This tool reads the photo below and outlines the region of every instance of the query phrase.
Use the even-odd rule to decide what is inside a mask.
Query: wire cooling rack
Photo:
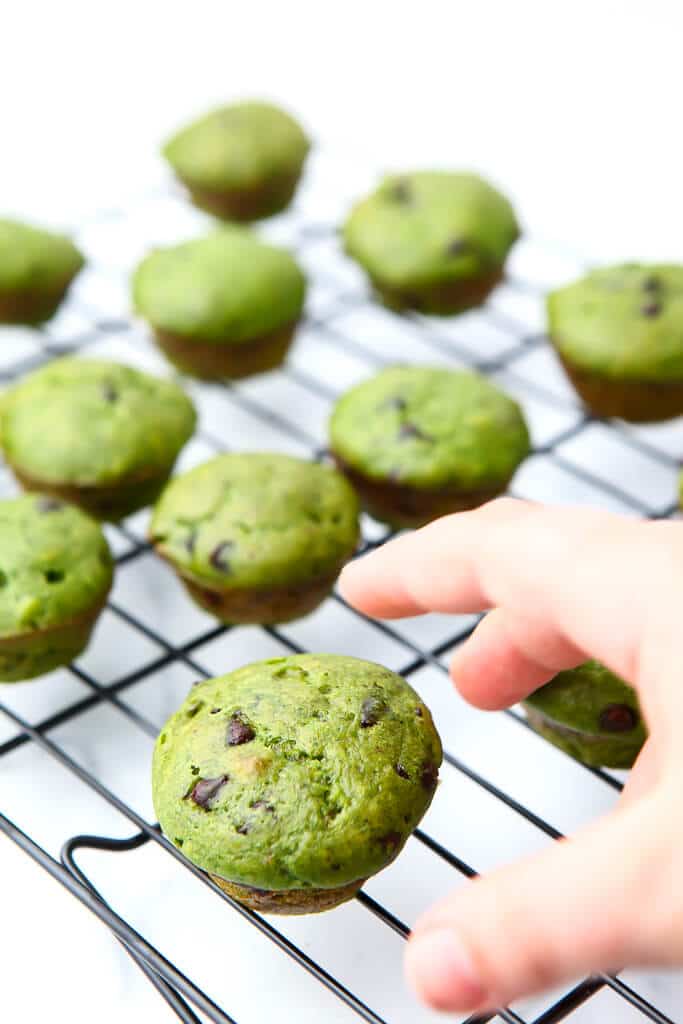
[[[442,1019],[411,1002],[400,981],[400,944],[420,910],[477,872],[538,849],[612,806],[621,785],[618,773],[587,769],[531,733],[518,711],[484,714],[463,703],[446,680],[449,654],[474,629],[477,617],[435,615],[393,622],[372,621],[347,606],[336,592],[308,619],[278,627],[222,627],[195,606],[145,542],[146,511],[107,531],[117,562],[116,585],[90,648],[74,665],[39,681],[0,688],[0,829],[105,923],[180,1020],[248,1024],[277,1016],[286,1020],[401,1024]],[[298,919],[263,918],[233,902],[159,834],[149,797],[149,763],[154,736],[196,678],[222,673],[248,661],[306,649],[347,653],[380,661],[408,677],[432,709],[446,749],[441,783],[431,809],[396,863],[367,884],[355,901],[327,915]],[[535,449],[513,481],[512,494],[541,501],[598,505],[629,514],[660,518],[675,515],[677,462],[683,451],[683,421],[638,428],[592,419],[579,406],[543,336],[542,293],[581,271],[580,260],[556,245],[525,239],[515,248],[508,277],[482,309],[449,319],[390,313],[373,302],[361,273],[341,253],[333,224],[354,190],[369,187],[329,158],[317,156],[292,211],[265,224],[263,234],[294,249],[310,278],[307,317],[285,368],[235,385],[186,383],[200,411],[199,431],[181,456],[179,470],[190,468],[224,449],[271,449],[324,459],[329,406],[341,392],[388,363],[413,362],[479,368],[523,403]],[[131,269],[150,247],[191,237],[210,223],[166,182],[84,222],[76,234],[90,261],[61,312],[43,330],[0,329],[0,381],[3,386],[54,357],[72,352],[118,359],[164,375],[170,372],[142,325],[130,319],[127,280]],[[683,976],[625,972],[618,977],[598,975],[481,1018],[518,1024],[672,1021],[682,1018]],[[386,540],[385,528],[365,517],[361,551]],[[0,470],[1,492],[15,493],[10,475]],[[29,803],[17,783],[29,774],[32,784]]]

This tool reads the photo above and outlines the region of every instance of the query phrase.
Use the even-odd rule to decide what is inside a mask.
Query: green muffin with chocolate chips
[[[225,227],[209,236],[152,252],[138,267],[133,280],[133,295],[136,311],[151,324],[158,344],[165,354],[181,371],[203,378],[238,378],[271,369],[283,362],[304,309],[305,278],[293,257],[284,249],[265,244],[249,231],[236,227]]]
[[[311,612],[331,590],[342,567],[355,550],[359,534],[357,498],[348,482],[334,468],[275,453],[238,453],[221,455],[173,480],[163,492],[154,510],[149,536],[158,554],[171,564],[193,598],[208,611],[227,623],[274,623],[292,620]]]
[[[349,477],[371,515],[396,527],[419,526],[441,515],[475,507],[503,493],[520,463],[529,452],[530,440],[524,417],[518,404],[477,373],[409,365],[389,367],[345,393],[334,406],[329,427],[331,452],[341,470]]]
[[[560,673],[523,702],[528,721],[543,737],[578,760],[589,765],[623,769],[632,767],[648,735],[635,690],[596,660],[591,660],[574,669]]]
[[[640,264],[632,263],[592,270],[580,279],[551,293],[547,300],[548,330],[549,336],[572,383],[587,406],[599,416],[612,416],[635,422],[661,421],[683,414],[683,266],[671,264]]]
[[[195,205],[221,218],[238,221],[251,221],[279,213],[288,206],[296,190],[311,143],[300,125],[290,114],[271,104],[258,101],[244,101],[216,109],[181,129],[164,146],[163,153],[178,178],[186,186]]]
[[[15,499],[0,502],[0,682],[16,682],[42,675],[70,662],[84,650],[111,586],[113,571],[112,558],[101,527],[79,510],[49,496],[26,495]]]
[[[193,433],[196,417],[192,402],[177,385],[121,364],[92,359],[61,358],[30,374],[4,394],[0,403],[0,437],[6,461],[24,488],[49,494],[75,503],[97,518],[116,520],[153,502],[166,482],[181,449]]]
[[[380,665],[350,657],[325,654],[272,658],[195,685],[179,710],[167,722],[157,740],[153,762],[153,801],[164,834],[195,864],[207,872],[226,893],[253,908],[267,913],[300,914],[327,910],[353,897],[366,879],[384,868],[396,857],[430,805],[436,786],[443,750],[428,709],[404,679]]]
[[[64,235],[45,230],[16,220],[0,218],[0,323],[27,324],[38,324],[51,318],[57,310],[75,277],[84,265],[84,258],[70,239]]]
[[[443,315],[457,313],[482,303],[502,277],[508,252],[519,236],[519,226],[511,205],[503,195],[476,174],[462,172],[423,171],[385,177],[374,192],[356,204],[343,227],[343,239],[346,252],[364,268],[381,299],[390,307]]]

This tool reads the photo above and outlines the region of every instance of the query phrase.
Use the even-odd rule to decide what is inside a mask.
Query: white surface
[[[315,162],[300,207],[312,219],[335,219],[378,168],[448,163],[479,167],[511,191],[532,234],[571,243],[567,250],[522,243],[511,264],[518,276],[551,284],[576,272],[571,246],[596,258],[680,257],[679,62],[680,5],[673,3],[454,3],[388,4],[250,3],[40,4],[27,0],[3,12],[0,69],[3,116],[0,209],[78,225],[86,211],[113,206],[159,175],[153,149],[174,124],[214,101],[242,94],[268,94],[298,110],[329,156]],[[271,1019],[350,1021],[356,1018],[151,844],[137,853],[84,855],[81,862],[114,905],[244,1024]],[[0,889],[7,934],[3,960],[3,1012],[21,1020],[171,1020],[168,1010],[107,934],[8,842],[0,840]],[[314,277],[309,309],[330,319],[345,348],[314,324],[303,330],[290,363],[336,393],[396,357],[460,364],[458,355],[426,343],[427,334],[494,359],[516,343],[508,325],[515,320],[526,334],[539,330],[539,301],[501,287],[490,306],[510,322],[478,314],[416,328],[363,301],[351,312],[342,301],[349,292],[363,298],[357,269],[340,260],[332,240],[307,247],[303,260]],[[561,829],[570,830],[610,804],[611,790],[504,716],[477,714],[454,697],[445,677],[430,667],[413,678],[432,707],[448,749]],[[79,239],[104,272],[83,274],[70,307],[48,327],[62,343],[88,332],[94,315],[115,320],[127,311],[125,274],[147,247],[195,232],[204,219],[181,203],[160,196],[128,206],[125,223],[103,220],[84,229]],[[281,924],[281,929],[392,1022],[436,1020],[414,1007],[400,980],[400,941],[355,904],[331,915]],[[56,855],[64,839],[83,830],[125,837],[134,827],[44,754],[26,745],[0,761],[0,807]],[[628,497],[603,492],[599,480],[645,478],[653,512],[673,502],[674,478],[658,461],[594,430],[564,445],[562,464],[545,454],[531,458],[514,482],[515,493],[544,500],[597,503],[634,513]],[[244,385],[236,396],[214,387],[194,388],[204,433],[237,447],[269,446],[302,454],[322,439],[325,408],[317,397],[303,404],[300,380],[276,373]],[[448,767],[424,829],[482,870],[538,847],[542,835]],[[101,705],[51,733],[70,754],[151,820],[148,779],[150,741],[114,709]],[[442,617],[396,625],[393,639],[372,630],[331,601],[313,617],[282,630],[296,642],[374,657],[400,669],[412,660],[411,644],[437,645],[450,634]],[[145,557],[120,568],[114,599],[175,642],[189,641],[212,626],[161,568]],[[577,405],[544,348],[533,348],[498,378],[524,402],[536,444],[548,444],[579,420]],[[460,878],[413,839],[394,866],[367,886],[369,892],[410,924],[420,909]],[[107,684],[159,657],[159,645],[109,611],[81,665]],[[46,680],[4,689],[0,697],[33,722],[89,694],[87,687],[65,670]],[[178,663],[121,695],[157,725],[182,698],[194,674]],[[193,656],[208,672],[223,670],[280,648],[258,630],[237,629],[199,647]],[[112,333],[92,350],[167,372],[141,328]],[[644,1019],[606,991],[570,1018],[573,1024],[627,1024]],[[683,1004],[683,977],[648,974],[637,979],[640,990],[676,1019]],[[30,331],[2,331],[0,369],[40,351],[41,335]],[[678,457],[683,447],[683,424],[633,432],[658,450]],[[257,412],[274,398],[286,419],[299,425],[305,437],[286,438]],[[273,237],[290,242],[294,222],[285,216],[266,227]],[[187,447],[185,465],[209,456],[208,435]],[[118,553],[131,546],[118,531],[110,531]],[[577,482],[565,465],[577,465],[589,474]],[[548,999],[527,1005],[529,1020]],[[2,720],[0,742],[15,731]]]

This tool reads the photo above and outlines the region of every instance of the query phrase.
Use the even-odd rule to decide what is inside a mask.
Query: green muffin
[[[357,498],[346,480],[331,467],[273,453],[238,453],[219,456],[175,479],[166,487],[155,508],[149,534],[158,554],[171,563],[195,601],[219,618],[229,623],[272,623],[289,621],[311,612],[330,591],[342,567],[354,552],[359,535]]]
[[[476,174],[439,171],[424,171],[386,177],[375,191],[353,208],[343,228],[344,248],[366,271],[381,299],[393,309],[412,308],[425,313],[452,314],[480,304],[501,279],[508,251],[519,236],[519,228],[513,209],[505,197]]]
[[[177,385],[120,364],[91,359],[62,358],[31,374],[4,394],[0,406],[0,434],[6,460],[22,485],[29,490],[36,490],[72,501],[97,518],[116,520],[154,501],[171,473],[177,454],[195,430],[195,410],[190,400]]]
[[[84,265],[84,258],[68,237],[13,220],[0,218],[0,323],[37,324],[51,318],[57,310],[74,278]]]
[[[528,721],[539,734],[570,755],[588,765],[615,768],[631,768],[648,736],[635,691],[621,679],[595,660],[591,660],[574,669],[560,673],[523,702]]]
[[[251,221],[277,214],[288,206],[296,190],[311,143],[296,120],[280,108],[264,102],[248,101],[220,107],[183,128],[164,145],[163,153],[178,178],[187,187],[194,204],[221,218],[238,221]]]
[[[334,460],[355,487],[371,515],[395,527],[418,526],[447,513],[476,507],[504,491],[518,466],[530,450],[529,434],[519,405],[477,373],[409,365],[389,367],[345,393],[334,406],[329,425],[330,447]]]
[[[153,801],[164,834],[194,863],[208,872],[226,892],[256,910],[287,914],[309,913],[331,908],[351,898],[368,877],[383,869],[396,857],[432,802],[442,757],[441,744],[428,709],[404,679],[382,666],[348,656],[306,654],[258,662],[195,685],[181,707],[166,723],[156,743],[153,766]]]
[[[36,677],[72,661],[84,650],[111,586],[113,573],[112,558],[101,528],[80,511],[49,496],[26,496],[0,502],[0,682],[15,682]]]
[[[238,378],[271,369],[282,362],[290,345],[303,310],[306,279],[294,259],[286,250],[265,244],[247,230],[235,227],[226,227],[206,237],[152,252],[138,267],[133,280],[134,307],[152,326],[158,343],[166,355],[181,371],[208,379],[221,377]]]
[[[570,379],[587,406],[599,416],[614,416],[635,422],[664,420],[683,414],[683,266],[668,264],[642,265],[633,263],[593,270],[580,280],[552,292],[547,299],[548,329],[550,338]]]

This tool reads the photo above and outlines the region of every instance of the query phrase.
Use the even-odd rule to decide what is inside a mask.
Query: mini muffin
[[[386,305],[397,309],[410,308],[426,313],[453,314],[482,303],[501,278],[509,249],[519,236],[519,227],[513,210],[507,199],[476,174],[439,171],[426,171],[386,177],[375,191],[353,208],[343,228],[345,249],[366,271],[380,297]]]
[[[588,765],[615,768],[631,768],[647,737],[647,733],[635,690],[597,661],[591,660],[574,669],[560,673],[523,702],[528,721],[539,734],[570,755]]]
[[[294,259],[287,251],[263,243],[247,230],[235,227],[226,227],[208,236],[151,253],[139,266],[132,281],[136,311],[151,324],[158,343],[166,355],[181,371],[204,378],[238,378],[273,368],[283,361],[302,313],[305,295],[305,278]]]
[[[395,527],[419,526],[441,515],[476,507],[504,491],[519,464],[529,452],[529,434],[519,405],[477,373],[413,366],[391,366],[345,393],[336,403],[330,421],[330,449],[337,464],[353,484],[371,515]]]
[[[254,909],[270,913],[303,914],[329,909],[353,897],[366,879],[384,868],[396,857],[432,802],[442,757],[441,744],[428,709],[404,679],[380,665],[348,656],[308,654],[259,661],[220,677],[195,684],[181,708],[168,720],[156,742],[153,765],[153,801],[164,834],[194,863],[206,871],[225,892]]]
[[[84,265],[83,255],[66,236],[37,228],[14,220],[0,219],[0,323],[37,324],[51,318],[57,310],[74,278]]]
[[[19,498],[0,502],[0,682],[15,682],[42,675],[70,662],[84,650],[111,586],[113,573],[112,558],[101,528],[79,510],[49,496],[26,495]]]
[[[311,612],[331,590],[342,566],[354,552],[359,535],[357,498],[346,480],[331,467],[273,453],[238,453],[221,455],[173,480],[161,495],[152,519],[150,536],[157,552],[173,566],[193,598],[213,615],[228,623],[273,623],[289,621]]]
[[[221,218],[238,221],[251,221],[277,214],[289,205],[298,184],[310,144],[300,125],[285,111],[268,103],[249,101],[218,108],[183,128],[164,145],[163,153],[176,175],[187,188],[195,205]]]
[[[571,381],[586,405],[599,416],[613,416],[636,422],[659,421],[683,414],[683,266],[668,264],[648,265],[627,264],[591,271],[583,278],[551,293],[547,298],[548,326],[550,338]]]
[[[178,453],[195,430],[195,408],[182,390],[174,384],[120,364],[90,359],[66,358],[54,361],[30,375],[4,394],[0,408],[0,432],[6,460],[23,487],[67,499],[98,518],[116,520],[154,501],[170,475]]]

